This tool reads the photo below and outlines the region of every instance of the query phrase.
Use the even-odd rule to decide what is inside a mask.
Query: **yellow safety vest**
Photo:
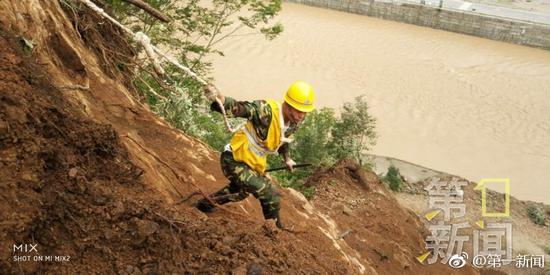
[[[284,121],[281,106],[275,100],[269,99],[267,101],[271,108],[272,117],[268,132],[267,138],[264,140],[258,137],[251,121],[248,121],[244,127],[243,127],[235,133],[230,142],[231,149],[233,154],[233,158],[237,161],[243,162],[253,169],[261,174],[264,174],[267,165],[266,158],[268,154],[277,154],[277,150],[281,146],[284,139]]]

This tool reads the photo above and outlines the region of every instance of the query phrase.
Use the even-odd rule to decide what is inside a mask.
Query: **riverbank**
[[[531,201],[519,200],[512,196],[510,198],[510,216],[501,218],[490,218],[481,216],[481,191],[474,189],[477,184],[466,180],[458,176],[443,172],[434,170],[402,160],[384,156],[374,155],[368,155],[367,159],[374,164],[373,170],[381,179],[386,174],[388,167],[392,165],[399,169],[401,176],[406,182],[402,192],[394,193],[400,204],[410,209],[418,215],[428,228],[431,223],[423,216],[434,210],[429,207],[430,196],[424,189],[434,177],[443,181],[453,179],[469,182],[463,189],[464,202],[466,211],[464,221],[468,222],[473,228],[478,220],[482,220],[486,222],[500,222],[512,224],[512,239],[513,255],[546,255],[545,262],[546,269],[518,269],[513,265],[502,266],[499,270],[511,274],[547,274],[550,270],[550,229],[550,205]],[[537,207],[546,214],[545,225],[536,225],[529,216],[530,207]],[[504,194],[490,190],[487,195],[491,205],[503,205],[505,201]],[[472,246],[466,245],[466,251]],[[469,227],[468,234],[473,233]]]
[[[513,19],[509,17],[503,17],[507,13],[501,14],[497,8],[493,12],[489,10],[482,13],[469,9],[460,10],[423,4],[399,2],[370,0],[366,1],[323,0],[286,0],[290,2],[352,13],[389,20],[465,34],[500,41],[550,50],[550,25]]]
[[[541,13],[550,14],[550,2],[546,0],[469,0],[469,2],[484,4],[502,7],[536,12]]]

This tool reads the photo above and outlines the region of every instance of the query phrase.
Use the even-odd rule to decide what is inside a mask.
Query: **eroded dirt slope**
[[[223,272],[237,269],[245,270],[249,266],[269,272],[288,270],[311,272],[348,273],[352,270],[333,251],[320,249],[322,241],[311,244],[275,230],[272,226],[229,213],[222,219],[209,219],[192,208],[172,206],[164,196],[148,183],[143,175],[152,171],[140,168],[129,160],[129,153],[112,126],[95,122],[83,116],[77,107],[64,100],[63,93],[50,84],[48,75],[33,60],[32,56],[23,57],[18,40],[2,27],[0,65],[0,141],[0,193],[2,197],[0,204],[0,236],[1,250],[0,273],[6,274],[34,272],[59,273],[161,273],[186,271]],[[14,261],[14,256],[32,256],[36,255],[69,256],[69,262]],[[12,244],[38,244],[36,253],[13,253]]]
[[[414,214],[403,209],[373,175],[366,175],[349,163],[321,173],[310,181],[320,189],[318,197],[310,203],[294,190],[283,190],[283,217],[293,229],[281,231],[262,219],[257,201],[252,198],[228,205],[207,216],[185,203],[175,203],[183,197],[197,191],[212,192],[226,183],[219,167],[217,151],[169,126],[135,99],[132,88],[124,72],[117,71],[109,60],[123,54],[123,60],[131,60],[136,53],[118,29],[86,9],[64,10],[58,1],[29,1],[8,0],[0,2],[0,112],[0,242],[0,274],[33,272],[57,274],[66,273],[132,274],[149,273],[242,273],[261,270],[265,273],[346,274],[402,274],[412,272],[427,274],[446,274],[452,271],[444,265],[422,266],[411,258],[423,249],[422,228]],[[68,262],[15,261],[13,256],[70,256]],[[27,253],[13,252],[13,244],[37,244],[38,251]],[[462,274],[477,273],[469,269],[462,269]]]
[[[358,164],[351,161],[343,161],[334,167],[327,170],[321,171],[309,179],[308,184],[316,186],[318,191],[315,198],[311,202],[314,208],[335,222],[335,236],[356,252],[370,266],[380,274],[474,274],[478,272],[468,266],[459,270],[452,270],[448,266],[439,264],[429,265],[421,264],[414,258],[425,251],[425,238],[428,233],[415,213],[401,206],[396,200],[393,193],[388,190],[375,173],[362,170]]]

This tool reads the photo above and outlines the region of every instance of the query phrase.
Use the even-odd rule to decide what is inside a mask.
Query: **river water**
[[[279,99],[292,81],[299,79],[309,82],[315,87],[318,106],[338,108],[358,95],[364,94],[371,107],[371,112],[377,119],[378,142],[371,153],[393,157],[477,181],[484,178],[510,178],[511,193],[518,198],[550,203],[550,52],[527,47],[357,15],[288,3],[284,3],[283,10],[277,20],[283,23],[286,31],[274,41],[268,41],[259,35],[247,35],[231,38],[219,44],[227,57],[213,58],[216,84],[224,94],[247,100],[271,97]]]

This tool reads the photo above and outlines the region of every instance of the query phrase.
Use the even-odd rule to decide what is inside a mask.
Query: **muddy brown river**
[[[242,99],[256,99],[268,97],[279,99],[290,83],[298,79],[310,82],[316,89],[318,106],[337,107],[363,93],[371,106],[371,112],[377,119],[378,142],[372,153],[396,158],[461,176],[473,181],[485,178],[510,178],[511,193],[518,198],[550,203],[550,52],[537,49],[406,24],[289,3],[285,3],[283,11],[277,19],[284,24],[285,32],[273,41],[267,41],[258,35],[245,35],[223,41],[220,46],[227,56],[214,59],[216,83],[223,93]]]

